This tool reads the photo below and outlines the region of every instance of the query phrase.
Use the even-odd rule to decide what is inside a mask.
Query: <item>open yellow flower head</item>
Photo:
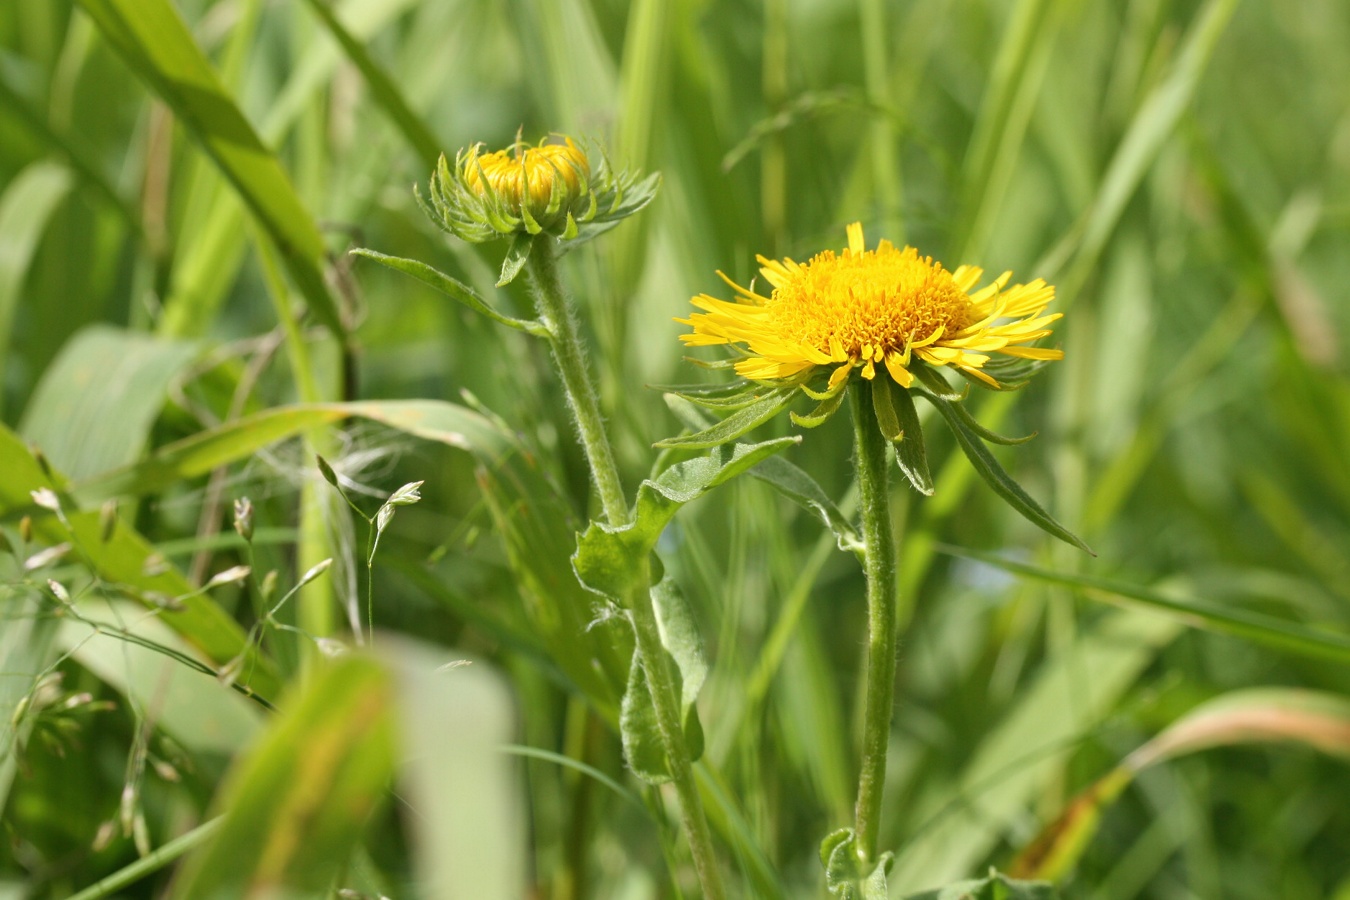
[[[1046,326],[1061,314],[1043,314],[1055,290],[1041,279],[1008,288],[1010,271],[975,291],[983,273],[978,267],[962,266],[952,272],[910,247],[899,249],[883,239],[874,250],[866,250],[861,223],[848,226],[848,247],[838,254],[826,249],[806,263],[758,257],[763,277],[772,288],[767,296],[723,277],[738,295],[733,302],[702,294],[692,304],[706,311],[678,320],[694,329],[680,338],[688,346],[743,345],[745,356],[734,364],[738,374],[758,382],[804,384],[828,369],[828,395],[842,390],[855,368],[868,381],[883,372],[903,389],[912,386],[915,365],[946,366],[993,388],[1002,385],[984,369],[993,354],[1032,360],[1061,360],[1062,351],[1027,345],[1050,334]]]
[[[612,172],[603,155],[598,163],[569,136],[552,135],[534,145],[519,139],[508,148],[488,152],[480,143],[459,151],[452,166],[443,155],[430,181],[429,200],[417,195],[427,215],[446,231],[474,244],[509,236],[549,234],[564,240],[597,234],[644,207],[654,196],[660,179],[654,174],[640,181],[635,174]]]

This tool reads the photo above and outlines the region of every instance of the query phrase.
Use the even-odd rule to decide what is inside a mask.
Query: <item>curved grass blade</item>
[[[1311,629],[1270,616],[1241,609],[1232,609],[1193,599],[1177,599],[1150,588],[1121,581],[1071,573],[1060,573],[986,553],[939,544],[940,552],[983,562],[1020,576],[1081,591],[1090,598],[1099,599],[1109,597],[1139,605],[1162,611],[1191,625],[1235,636],[1288,652],[1350,664],[1350,636]]]
[[[173,111],[185,128],[227,177],[277,246],[311,311],[334,335],[345,340],[346,334],[336,303],[323,278],[325,246],[317,226],[274,154],[263,143],[226,90],[174,7],[166,0],[80,0],[80,6],[87,12],[109,44]]]

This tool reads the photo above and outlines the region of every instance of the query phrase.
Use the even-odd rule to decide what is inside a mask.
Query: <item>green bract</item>
[[[641,178],[635,173],[613,171],[603,153],[595,167],[587,153],[569,137],[552,135],[535,146],[518,140],[511,148],[486,153],[481,143],[457,152],[453,167],[443,154],[429,182],[428,197],[417,191],[418,200],[425,212],[438,226],[464,240],[476,243],[517,235],[550,234],[567,241],[587,239],[603,232],[650,203],[659,185],[658,173]]]

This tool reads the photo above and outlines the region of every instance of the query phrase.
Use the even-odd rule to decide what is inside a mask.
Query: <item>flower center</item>
[[[562,179],[564,209],[581,194],[583,179],[590,179],[590,166],[586,156],[570,139],[562,144],[542,144],[536,147],[522,145],[481,155],[471,154],[463,165],[464,178],[468,186],[480,194],[484,193],[479,170],[494,193],[506,200],[516,212],[527,202],[532,215],[540,215],[547,207],[556,179]]]
[[[919,257],[913,247],[900,251],[884,241],[876,250],[857,252],[846,248],[840,256],[827,249],[780,281],[765,306],[778,333],[787,339],[835,356],[839,348],[851,358],[880,358],[877,352],[901,352],[912,342],[923,342],[939,329],[948,337],[972,324],[974,309],[968,295],[955,284],[952,275],[930,257]]]

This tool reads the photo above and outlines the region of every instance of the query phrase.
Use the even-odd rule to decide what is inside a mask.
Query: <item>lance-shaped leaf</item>
[[[633,590],[647,587],[638,583],[643,562],[655,547],[660,534],[680,508],[720,484],[752,468],[767,458],[800,442],[799,437],[786,437],[755,444],[736,444],[729,448],[718,448],[708,455],[676,464],[653,479],[645,480],[639,489],[633,523],[619,527],[593,522],[579,538],[573,565],[583,585],[620,606]]]
[[[977,472],[993,490],[1026,519],[1048,533],[1095,556],[1095,552],[1080,538],[1052,517],[1008,474],[984,445],[981,438],[955,409],[952,403],[925,391],[923,395],[932,402],[947,422],[963,451]]]
[[[651,591],[662,644],[677,665],[680,687],[682,728],[691,760],[701,757],[704,747],[704,736],[695,701],[709,671],[701,638],[688,602],[671,578],[665,576]],[[626,760],[635,773],[649,783],[666,783],[673,778],[640,654],[634,652],[629,678],[621,706],[620,731]]]
[[[669,438],[654,443],[655,447],[678,447],[684,449],[702,449],[715,447],[733,441],[776,415],[790,403],[794,396],[796,388],[782,388],[771,392],[712,426],[696,433]]]
[[[411,276],[494,321],[511,328],[538,336],[548,336],[548,328],[536,320],[519,319],[503,315],[494,309],[469,286],[427,264],[414,260],[390,256],[365,248],[356,248],[349,253],[376,261],[387,267]]]

